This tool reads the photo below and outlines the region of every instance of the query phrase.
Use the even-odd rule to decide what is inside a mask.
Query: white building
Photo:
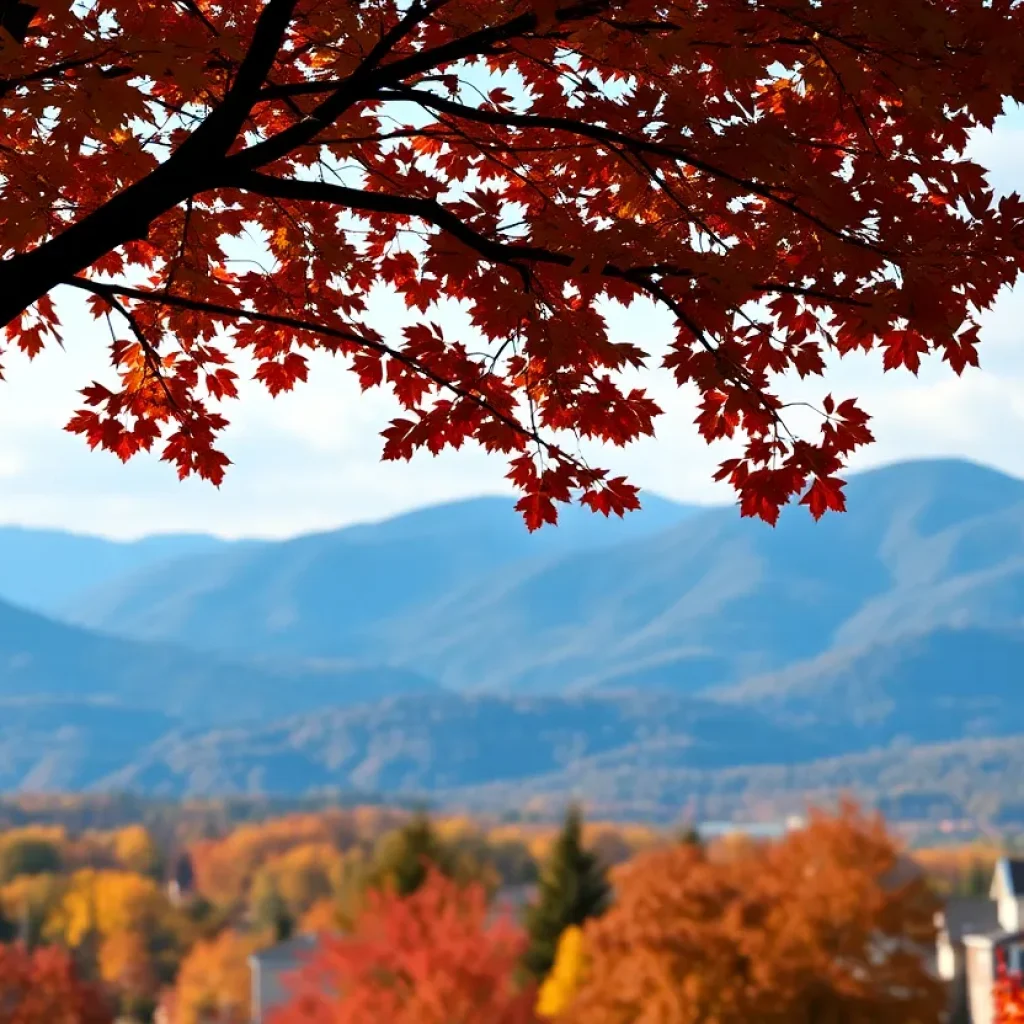
[[[288,1002],[292,994],[288,985],[288,976],[301,967],[303,963],[316,949],[318,942],[317,936],[304,933],[249,957],[251,992],[251,1017],[253,1024],[263,1024],[271,1010]]]
[[[938,916],[937,971],[950,986],[950,1024],[992,1024],[994,1013],[993,990],[999,956],[1004,956],[1009,970],[1018,971],[1024,968],[1024,860],[1001,858],[996,865],[988,898],[953,898]]]

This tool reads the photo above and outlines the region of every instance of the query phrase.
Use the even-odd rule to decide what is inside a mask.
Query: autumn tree
[[[797,496],[815,516],[843,506],[841,468],[850,453],[871,441],[867,415],[850,396],[810,402],[820,423],[796,424],[786,377],[824,374],[829,356],[876,349],[884,369],[916,369],[934,355],[958,372],[977,363],[978,316],[1019,273],[1024,206],[1015,194],[995,201],[981,166],[963,158],[971,128],[992,126],[1006,98],[1024,99],[1024,9],[1013,0],[868,0],[814,5],[801,0],[385,0],[325,5],[315,0],[19,2],[0,55],[0,317],[10,344],[32,356],[64,331],[55,299],[78,295],[110,326],[115,375],[89,385],[67,428],[124,459],[154,448],[179,471],[220,482],[229,460],[217,445],[240,372],[250,371],[275,395],[307,378],[310,352],[338,354],[365,388],[388,388],[404,411],[383,431],[386,460],[475,442],[505,457],[530,527],[556,519],[556,503],[576,498],[607,515],[637,506],[635,488],[590,465],[576,441],[621,445],[653,432],[660,409],[644,389],[658,363],[700,401],[696,427],[704,438],[738,441],[718,474],[737,488],[743,513],[775,521],[780,505]],[[609,335],[608,303],[655,308],[670,324],[665,352],[653,348],[645,329],[623,339]],[[393,332],[371,322],[370,293],[396,295],[409,312]]]
[[[47,875],[21,875],[0,889],[0,905],[8,921],[16,924],[18,936],[32,948],[42,941],[47,920],[62,900],[66,887],[66,881],[58,876]]]
[[[65,951],[52,947],[30,951],[20,944],[0,946],[0,1008],[4,1024],[113,1024],[112,1010],[98,990],[78,977],[71,958]]]
[[[170,905],[164,892],[152,879],[128,872],[85,869],[74,874],[70,879],[59,903],[51,911],[44,926],[44,936],[76,952],[81,962],[93,969],[100,978],[123,996],[129,1006],[145,1005],[173,977],[186,941],[184,922]]]
[[[554,961],[549,973],[539,987],[536,1014],[543,1019],[558,1019],[572,1003],[582,982],[585,964],[585,955],[583,933],[581,927],[573,925],[565,929],[558,941]]]
[[[524,959],[525,968],[538,981],[546,976],[554,963],[559,940],[567,928],[581,925],[588,919],[604,912],[610,899],[610,891],[603,867],[594,853],[583,846],[581,809],[574,805],[568,809],[563,827],[540,873],[539,891],[535,902],[527,908],[525,918],[530,940]]]
[[[48,835],[32,829],[16,831],[0,838],[0,885],[21,876],[41,875],[58,872],[62,865],[62,855],[58,843]]]
[[[323,936],[316,954],[292,978],[293,998],[284,1008],[270,1011],[269,1024],[429,1024],[533,1024],[534,987],[518,985],[513,976],[526,938],[508,917],[490,921],[486,893],[480,884],[463,886],[432,868],[421,886],[405,897],[393,889],[371,892],[351,934],[341,937]]]
[[[242,825],[219,837],[205,839],[195,843],[188,850],[197,890],[213,903],[223,907],[232,907],[242,905],[249,894],[256,875],[267,864],[299,847],[328,845],[340,850],[355,843],[358,837],[359,825],[354,819],[359,812],[334,811],[317,814],[293,814],[263,822]],[[389,814],[375,809],[367,826],[375,831],[398,816],[397,812]]]
[[[175,982],[174,999],[176,1013],[174,1024],[204,1024],[212,1018],[220,1024],[250,1024],[250,975],[248,959],[260,943],[256,936],[244,935],[227,928],[216,937],[198,942],[183,960]]]
[[[1019,973],[1012,972],[1008,968],[1006,955],[1004,949],[997,951],[996,976],[993,994],[993,1024],[1024,1024],[1024,983]]]
[[[159,876],[163,868],[163,860],[159,849],[149,832],[144,826],[137,824],[124,827],[116,832],[113,837],[114,856],[118,864],[127,870],[146,875]]]
[[[282,912],[293,922],[301,917],[316,903],[332,897],[340,887],[345,869],[345,856],[329,843],[303,843],[266,861],[254,878],[249,902],[258,915],[266,918],[267,909],[258,910],[259,905],[269,900],[278,903]]]
[[[774,842],[749,845],[743,853],[715,861],[702,846],[676,843],[642,855],[618,869],[615,878],[616,901],[605,915],[587,923],[583,928],[584,978],[559,1020],[569,1024],[633,1024],[640,1019],[675,1024],[714,1020],[722,1024],[791,1024],[795,1021],[841,1021],[845,1024],[935,1024],[945,1007],[945,990],[927,967],[934,945],[934,900],[919,874],[909,869],[881,822],[845,805],[837,816],[815,815],[808,826]]]

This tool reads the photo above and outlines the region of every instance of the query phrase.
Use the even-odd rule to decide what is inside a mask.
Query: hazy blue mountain
[[[799,763],[749,764],[725,768],[696,768],[685,763],[668,744],[648,750],[642,763],[616,752],[575,763],[566,768],[520,780],[504,780],[437,791],[433,796],[442,803],[482,812],[526,806],[557,813],[571,794],[585,793],[593,815],[722,821],[778,820],[789,814],[805,814],[809,806],[826,807],[850,795],[894,821],[933,822],[958,819],[1019,828],[1024,819],[1024,804],[1018,783],[1024,772],[1024,733],[1006,737],[969,739],[911,747],[903,744]]]
[[[1024,732],[1020,666],[1024,657],[1024,483],[968,462],[939,460],[900,464],[853,477],[848,488],[849,513],[814,523],[801,508],[787,510],[776,529],[739,517],[736,508],[691,509],[652,499],[642,515],[611,523],[577,510],[562,528],[529,536],[505,499],[483,499],[423,510],[388,521],[280,542],[248,543],[161,561],[108,583],[76,604],[78,619],[98,629],[69,626],[0,602],[0,785],[130,788],[167,795],[259,792],[293,796],[327,789],[437,794],[446,799],[518,806],[531,793],[556,800],[580,793],[626,813],[664,813],[692,798],[707,816],[746,809],[766,797],[757,770],[792,797],[851,786],[881,799],[885,779],[900,814],[960,812],[971,802],[961,793],[944,804],[924,770],[998,789],[1000,806],[1013,804],[992,751]]]
[[[579,698],[507,698],[450,694],[423,695],[387,699],[374,704],[302,716],[260,729],[224,729],[188,737],[170,736],[97,785],[101,787],[166,795],[257,794],[292,795],[335,789],[398,795],[428,794],[441,788],[527,778],[565,767],[596,753],[636,749],[670,740],[685,750],[684,762],[697,768],[775,759],[782,748],[803,759],[821,753],[813,738],[780,730],[737,707],[721,706],[672,696],[633,694]]]
[[[958,459],[905,463],[857,475],[848,483],[848,513],[813,522],[804,509],[788,508],[776,528],[740,518],[735,507],[688,510],[653,498],[638,517],[610,523],[579,509],[561,528],[529,536],[505,499],[484,499],[428,509],[382,523],[174,561],[118,582],[78,607],[76,620],[100,629],[243,656],[352,658],[404,666],[456,689],[548,693],[599,688],[656,687],[695,692],[784,668],[837,648],[860,649],[900,635],[950,627],[1009,628],[1024,618],[1024,482]]]
[[[36,699],[0,699],[0,790],[7,791],[22,789],[35,792],[79,790],[87,788],[141,755],[148,747],[168,733],[174,725],[173,719],[159,712],[128,708],[107,702]]]
[[[562,697],[443,693],[405,695],[349,708],[303,715],[279,723],[171,737],[152,746],[102,784],[167,794],[258,793],[295,796],[329,787],[395,794],[501,787],[524,795],[536,784],[536,793],[591,793],[588,779],[604,790],[614,785],[638,807],[668,792],[666,779],[686,779],[686,773],[755,765],[794,765],[877,750],[909,750],[920,745],[1024,734],[1024,714],[1019,667],[1024,650],[1024,633],[963,629],[890,640],[864,650],[834,651],[784,671],[699,697],[649,689]]]
[[[650,495],[642,511],[623,520],[606,520],[578,507],[568,509],[559,528],[529,535],[510,498],[484,498],[427,508],[380,523],[355,526],[280,542],[262,543],[176,561],[124,578],[77,601],[67,616],[79,624],[140,639],[169,640],[199,648],[243,655],[264,654],[282,657],[361,657],[365,651],[383,652],[371,634],[383,620],[434,602],[446,593],[495,568],[543,558],[551,553],[619,543],[632,537],[653,533],[684,519],[693,510]]]
[[[813,522],[803,509],[787,509],[776,528],[740,517],[734,508],[711,509],[657,534],[615,546],[596,558],[578,552],[496,571],[411,614],[379,625],[366,652],[386,648],[392,661],[414,666],[451,687],[541,692],[571,688],[665,686],[691,691],[731,683],[817,656],[836,646],[860,648],[888,638],[950,626],[1008,627],[1024,620],[1024,483],[975,465],[954,460],[902,464],[853,476],[848,487],[849,512]]]
[[[198,552],[209,553],[225,546],[229,543],[207,535],[158,535],[131,542],[123,542],[55,530],[33,529],[16,526],[0,526],[0,598],[33,610],[51,613],[57,612],[81,593],[143,568],[152,566],[166,560]]]
[[[332,665],[277,666],[234,662],[170,645],[129,641],[97,634],[0,602],[0,699],[46,699],[75,702],[102,700],[137,709],[156,711],[179,718],[187,725],[248,722],[277,718],[327,706],[344,705],[393,693],[423,692],[436,689],[436,683],[406,669]]]
[[[714,698],[735,707],[761,714],[780,728],[802,731],[811,727],[822,744],[837,754],[898,742],[921,744],[974,736],[992,737],[1024,732],[1024,629],[994,630],[966,627],[958,629],[938,628],[925,634],[905,634],[862,649],[834,649],[806,662],[717,691]]]

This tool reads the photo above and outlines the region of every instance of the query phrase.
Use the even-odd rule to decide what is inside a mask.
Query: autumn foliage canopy
[[[946,997],[942,984],[928,971],[927,956],[934,947],[936,904],[923,879],[902,862],[881,823],[848,806],[836,817],[816,815],[809,826],[776,843],[748,845],[729,857],[713,857],[699,845],[682,844],[640,855],[617,870],[615,902],[607,913],[583,926],[582,951],[569,948],[563,952],[583,962],[573,970],[575,993],[559,992],[560,1024],[634,1024],[640,1020],[669,1024],[791,1024],[796,1021],[831,1021],[858,1024],[928,1024],[940,1020]]]
[[[97,988],[81,981],[67,952],[55,947],[41,948],[30,952],[20,945],[0,945],[0,1019],[6,1024],[113,1024],[113,1013]]]
[[[154,448],[180,472],[220,481],[229,462],[217,443],[243,365],[276,395],[306,378],[312,350],[338,354],[366,388],[389,388],[404,411],[383,432],[387,460],[474,442],[506,457],[530,527],[556,519],[556,503],[576,497],[605,514],[637,506],[635,488],[588,464],[581,443],[624,444],[653,432],[659,408],[639,385],[660,361],[701,403],[696,427],[707,440],[736,437],[738,455],[720,466],[740,495],[742,513],[775,521],[780,505],[797,496],[815,516],[843,506],[841,468],[848,454],[871,440],[867,415],[850,395],[820,399],[820,431],[790,433],[785,376],[823,374],[827,354],[879,349],[883,367],[914,370],[933,353],[959,371],[977,363],[978,315],[1021,268],[1024,207],[1016,195],[995,201],[980,166],[962,158],[970,128],[992,125],[1006,98],[1024,99],[1024,9],[1013,0],[859,0],[855,3],[743,0],[104,0],[0,0],[0,317],[9,343],[31,355],[63,336],[55,297],[77,291],[110,326],[114,378],[88,386],[68,428],[123,458]],[[654,355],[644,336],[611,338],[605,316],[609,302],[658,306],[675,325],[666,353]],[[369,308],[377,293],[404,299],[405,321],[386,331]]]
[[[284,1008],[271,1011],[270,1024],[427,1024],[533,1024],[534,986],[518,984],[514,974],[525,946],[525,937],[507,916],[490,921],[486,894],[479,882],[466,887],[432,869],[421,887],[406,896],[393,889],[371,894],[351,934],[338,937],[323,936],[317,951],[290,981],[296,997]]]

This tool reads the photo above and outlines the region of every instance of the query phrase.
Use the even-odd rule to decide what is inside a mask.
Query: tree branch
[[[533,128],[567,132],[589,138],[609,146],[616,145],[640,153],[648,153],[686,164],[711,176],[726,181],[789,210],[796,215],[813,223],[823,231],[845,243],[862,248],[889,259],[895,259],[895,254],[869,241],[833,227],[821,218],[781,195],[771,186],[732,173],[705,160],[676,144],[659,143],[573,118],[483,110],[410,87],[396,87],[393,92],[382,92],[379,98],[416,103],[426,108],[467,120],[499,127]]]
[[[527,13],[498,25],[479,30],[429,50],[420,51],[375,68],[362,67],[350,76],[335,83],[330,95],[315,108],[306,119],[232,156],[229,161],[236,166],[251,170],[263,166],[285,156],[298,146],[307,144],[324,128],[334,122],[356,101],[375,97],[381,88],[433,69],[471,56],[489,53],[496,44],[533,30],[538,24],[536,13]],[[561,9],[555,13],[556,20],[567,21],[597,12],[608,6],[611,0],[591,0]],[[275,87],[263,90],[263,98],[273,98]]]
[[[158,305],[204,313],[217,317],[271,324],[321,335],[371,350],[403,364],[426,378],[438,387],[478,406],[490,416],[522,437],[539,445],[551,455],[584,471],[586,467],[577,459],[541,435],[536,429],[528,427],[514,417],[501,411],[484,396],[438,374],[415,358],[379,340],[351,330],[336,328],[288,315],[271,314],[122,285],[99,282],[77,276],[61,283],[102,297],[112,303],[120,296]]]
[[[76,275],[130,239],[144,237],[152,221],[194,194],[211,165],[223,157],[241,129],[277,56],[298,0],[268,0],[258,19],[251,44],[237,77],[223,101],[163,164],[116,195],[93,212],[34,249],[0,262],[0,325],[5,325],[59,284]]]
[[[323,202],[357,211],[390,214],[424,220],[448,233],[488,261],[515,269],[522,276],[527,271],[523,263],[538,263],[570,268],[577,262],[576,257],[537,246],[501,242],[480,233],[437,201],[418,197],[367,191],[322,181],[281,178],[257,172],[236,172],[215,183],[217,187],[234,188],[271,198],[305,202]],[[607,263],[599,268],[589,268],[603,276],[625,280],[646,291],[651,275],[692,278],[701,276],[698,272],[669,264],[623,267],[613,263]],[[783,292],[842,304],[870,307],[869,302],[809,288],[772,281],[752,284],[754,290],[770,293]]]

